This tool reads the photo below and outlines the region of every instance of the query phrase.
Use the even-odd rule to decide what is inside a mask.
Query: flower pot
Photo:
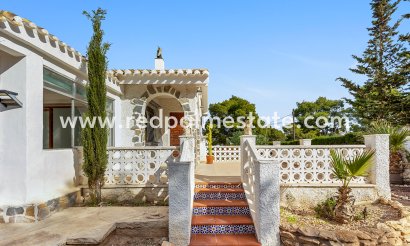
[[[214,158],[214,156],[210,156],[208,155],[206,156],[207,162],[205,163],[209,164],[213,164]]]

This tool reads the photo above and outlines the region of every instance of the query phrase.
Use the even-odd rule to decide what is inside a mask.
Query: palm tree
[[[335,215],[335,220],[341,223],[346,223],[350,222],[353,218],[354,214],[353,207],[353,198],[350,194],[352,189],[348,186],[353,178],[363,176],[367,176],[368,170],[372,164],[371,160],[374,154],[374,150],[367,150],[360,154],[359,154],[352,158],[345,158],[341,153],[334,150],[330,150],[331,160],[331,166],[333,174],[338,180],[342,181],[342,186],[338,190],[338,194],[334,213]]]
[[[406,139],[410,134],[410,130],[404,127],[394,126],[389,123],[385,121],[377,121],[373,122],[369,131],[372,134],[390,134],[389,138],[390,160],[390,173],[401,173],[402,169],[402,164],[405,160],[406,156],[403,152]]]

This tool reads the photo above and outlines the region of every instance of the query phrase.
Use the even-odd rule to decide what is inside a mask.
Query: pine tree
[[[88,110],[84,117],[89,117],[90,120],[99,117],[104,120],[106,116],[106,87],[105,83],[107,66],[107,61],[106,54],[110,45],[102,42],[104,33],[101,28],[101,21],[105,19],[106,11],[99,8],[95,12],[93,10],[91,14],[85,11],[83,13],[87,18],[91,20],[93,29],[93,35],[87,48],[88,68],[88,84],[86,88],[88,106]],[[88,126],[82,130],[82,140],[84,152],[84,162],[83,169],[85,174],[88,178],[88,184],[90,191],[91,201],[95,204],[101,203],[101,189],[104,184],[104,175],[108,159],[107,154],[108,131],[105,127],[101,126],[98,119],[94,127]]]
[[[362,85],[345,78],[337,78],[354,98],[345,100],[352,105],[356,116],[361,124],[366,125],[375,120],[385,120],[394,124],[402,124],[408,121],[407,116],[409,110],[402,106],[406,99],[404,91],[405,87],[408,82],[408,71],[402,70],[403,60],[403,53],[406,49],[399,40],[399,34],[397,30],[400,25],[402,19],[395,22],[392,21],[392,16],[396,11],[401,0],[397,0],[393,2],[389,0],[374,0],[370,3],[372,11],[372,25],[368,30],[370,38],[368,42],[368,46],[361,56],[352,55],[357,63],[355,68],[350,69],[353,73],[366,76],[366,81]]]

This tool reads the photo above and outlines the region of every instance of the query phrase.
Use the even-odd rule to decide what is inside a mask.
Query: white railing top
[[[259,149],[327,149],[346,148],[366,148],[366,146],[364,145],[257,145],[256,148]]]
[[[179,146],[143,146],[139,147],[109,147],[107,148],[108,152],[110,150],[174,150],[179,149]]]

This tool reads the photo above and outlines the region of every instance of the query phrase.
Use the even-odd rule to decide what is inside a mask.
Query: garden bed
[[[281,208],[281,239],[284,245],[308,244],[315,245],[323,244],[324,245],[344,245],[348,244],[357,245],[373,245],[386,243],[386,245],[405,245],[410,244],[410,210],[399,203],[382,199],[380,203],[364,204],[355,206],[355,211],[357,214],[355,220],[348,224],[339,224],[329,219],[319,218],[313,209]],[[366,208],[367,212],[366,220],[363,217],[362,211]]]

